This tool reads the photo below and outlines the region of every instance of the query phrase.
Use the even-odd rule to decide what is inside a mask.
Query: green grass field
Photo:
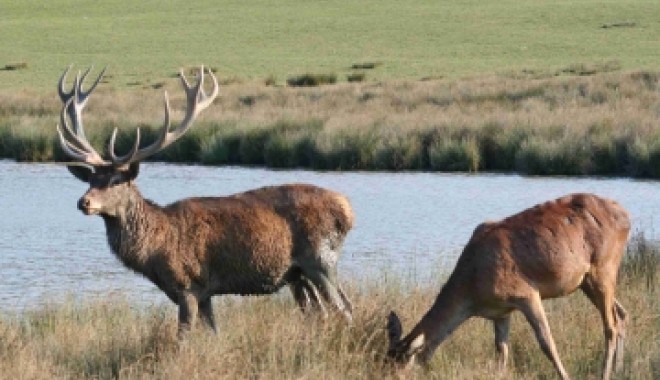
[[[283,84],[288,76],[309,72],[336,73],[342,80],[355,63],[377,62],[382,64],[367,73],[367,80],[416,79],[427,77],[457,77],[525,70],[554,70],[578,64],[599,64],[614,62],[623,69],[660,69],[660,2],[651,0],[583,1],[405,1],[394,0],[322,1],[282,0],[275,3],[268,1],[119,1],[24,1],[0,0],[0,67],[27,64],[26,68],[18,70],[0,70],[0,91],[22,88],[50,89],[67,64],[109,66],[110,82],[119,87],[140,83],[158,82],[176,72],[179,67],[203,63],[215,67],[223,78],[261,79],[272,77]]]

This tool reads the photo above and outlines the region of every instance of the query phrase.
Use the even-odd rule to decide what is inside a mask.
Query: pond
[[[356,215],[356,225],[349,235],[339,265],[340,280],[355,282],[394,275],[412,281],[427,281],[449,272],[473,230],[480,222],[502,218],[544,201],[572,192],[591,192],[617,200],[633,214],[633,231],[643,231],[648,238],[657,239],[660,220],[660,187],[658,182],[622,179],[522,177],[517,175],[476,175],[433,173],[404,173],[281,171],[251,168],[187,166],[152,163],[142,164],[138,184],[144,196],[163,205],[184,197],[226,195],[262,186],[296,182],[310,183],[342,192],[350,198]],[[20,311],[73,298],[88,299],[118,296],[148,304],[166,302],[166,297],[148,281],[123,267],[111,252],[106,242],[104,224],[99,216],[84,216],[76,207],[77,200],[87,190],[87,185],[75,179],[63,166],[51,164],[26,164],[0,160],[0,311]]]

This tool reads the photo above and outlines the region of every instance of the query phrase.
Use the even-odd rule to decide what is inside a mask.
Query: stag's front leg
[[[198,300],[195,294],[185,290],[180,293],[178,302],[179,308],[179,315],[178,336],[180,340],[184,337],[186,332],[190,331],[196,321],[199,307]]]
[[[204,323],[208,327],[215,333],[217,333],[211,298],[209,298],[199,301],[199,306],[200,318]]]

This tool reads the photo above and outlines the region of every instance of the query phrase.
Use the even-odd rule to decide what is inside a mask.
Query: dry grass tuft
[[[136,308],[122,301],[56,305],[0,319],[0,370],[5,378],[188,379],[208,378],[291,379],[312,378],[335,379],[394,379],[398,378],[382,360],[387,344],[385,321],[390,310],[396,310],[402,317],[405,330],[409,330],[433,302],[441,283],[415,287],[390,278],[367,284],[356,284],[347,289],[355,305],[355,322],[349,327],[339,317],[326,320],[302,316],[288,294],[272,297],[217,297],[215,308],[220,331],[215,336],[201,329],[195,330],[182,343],[175,340],[176,331],[175,308],[170,306]],[[628,379],[656,379],[660,374],[660,309],[657,278],[660,249],[638,235],[633,241],[622,269],[618,297],[630,314],[626,346],[624,370],[617,378]],[[598,377],[604,347],[599,316],[585,296],[575,294],[569,297],[546,302],[546,310],[560,354],[570,374],[577,379]],[[474,319],[467,322],[440,347],[432,359],[430,372],[416,367],[410,375],[434,379],[490,379],[497,371],[492,326],[484,320]],[[520,314],[514,314],[510,341],[511,353],[507,379],[555,378],[554,369],[541,352],[528,325]]]

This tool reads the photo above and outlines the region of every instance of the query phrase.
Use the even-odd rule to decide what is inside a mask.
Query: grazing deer
[[[484,317],[493,321],[496,348],[500,356],[500,368],[505,369],[508,353],[508,339],[511,311],[520,310],[529,322],[544,353],[552,362],[562,379],[569,378],[559,358],[541,300],[565,296],[580,288],[597,308],[601,315],[606,344],[606,353],[603,369],[603,379],[609,379],[614,361],[618,370],[623,360],[623,343],[627,313],[615,297],[617,273],[629,234],[630,222],[628,212],[615,202],[589,194],[572,194],[531,208],[497,222],[487,222],[478,226],[458,260],[455,268],[432,306],[407,336],[401,340],[402,326],[394,311],[389,315],[388,328],[390,343],[387,357],[407,366],[417,356],[422,363],[426,363],[436,349],[461,323],[473,316]]]
[[[305,311],[311,308],[326,312],[322,301],[332,305],[350,321],[352,306],[337,283],[336,267],[343,242],[353,223],[354,216],[347,198],[340,194],[310,185],[296,184],[261,188],[225,197],[205,197],[184,199],[162,207],[142,197],[135,183],[141,161],[172,144],[190,128],[198,114],[210,105],[218,94],[218,84],[213,72],[207,71],[214,84],[210,95],[203,90],[204,68],[200,68],[198,83],[191,87],[184,75],[180,73],[187,100],[187,108],[182,123],[170,132],[170,105],[165,92],[165,122],[156,141],[141,149],[139,128],[132,149],[124,156],[116,156],[114,147],[117,133],[115,128],[108,145],[109,160],[104,159],[91,145],[85,136],[82,120],[82,112],[90,95],[101,79],[103,71],[87,92],[82,88],[89,69],[82,76],[78,73],[71,91],[65,91],[64,85],[70,66],[59,79],[58,92],[64,104],[57,129],[62,150],[74,161],[68,165],[69,171],[80,180],[89,183],[90,187],[78,202],[78,208],[87,215],[100,215],[105,222],[108,242],[112,250],[126,266],[148,278],[179,306],[179,335],[191,327],[199,316],[206,325],[215,331],[211,297],[216,294],[256,295],[273,293],[288,283],[299,307]],[[69,125],[67,117],[72,120],[73,128]]]

